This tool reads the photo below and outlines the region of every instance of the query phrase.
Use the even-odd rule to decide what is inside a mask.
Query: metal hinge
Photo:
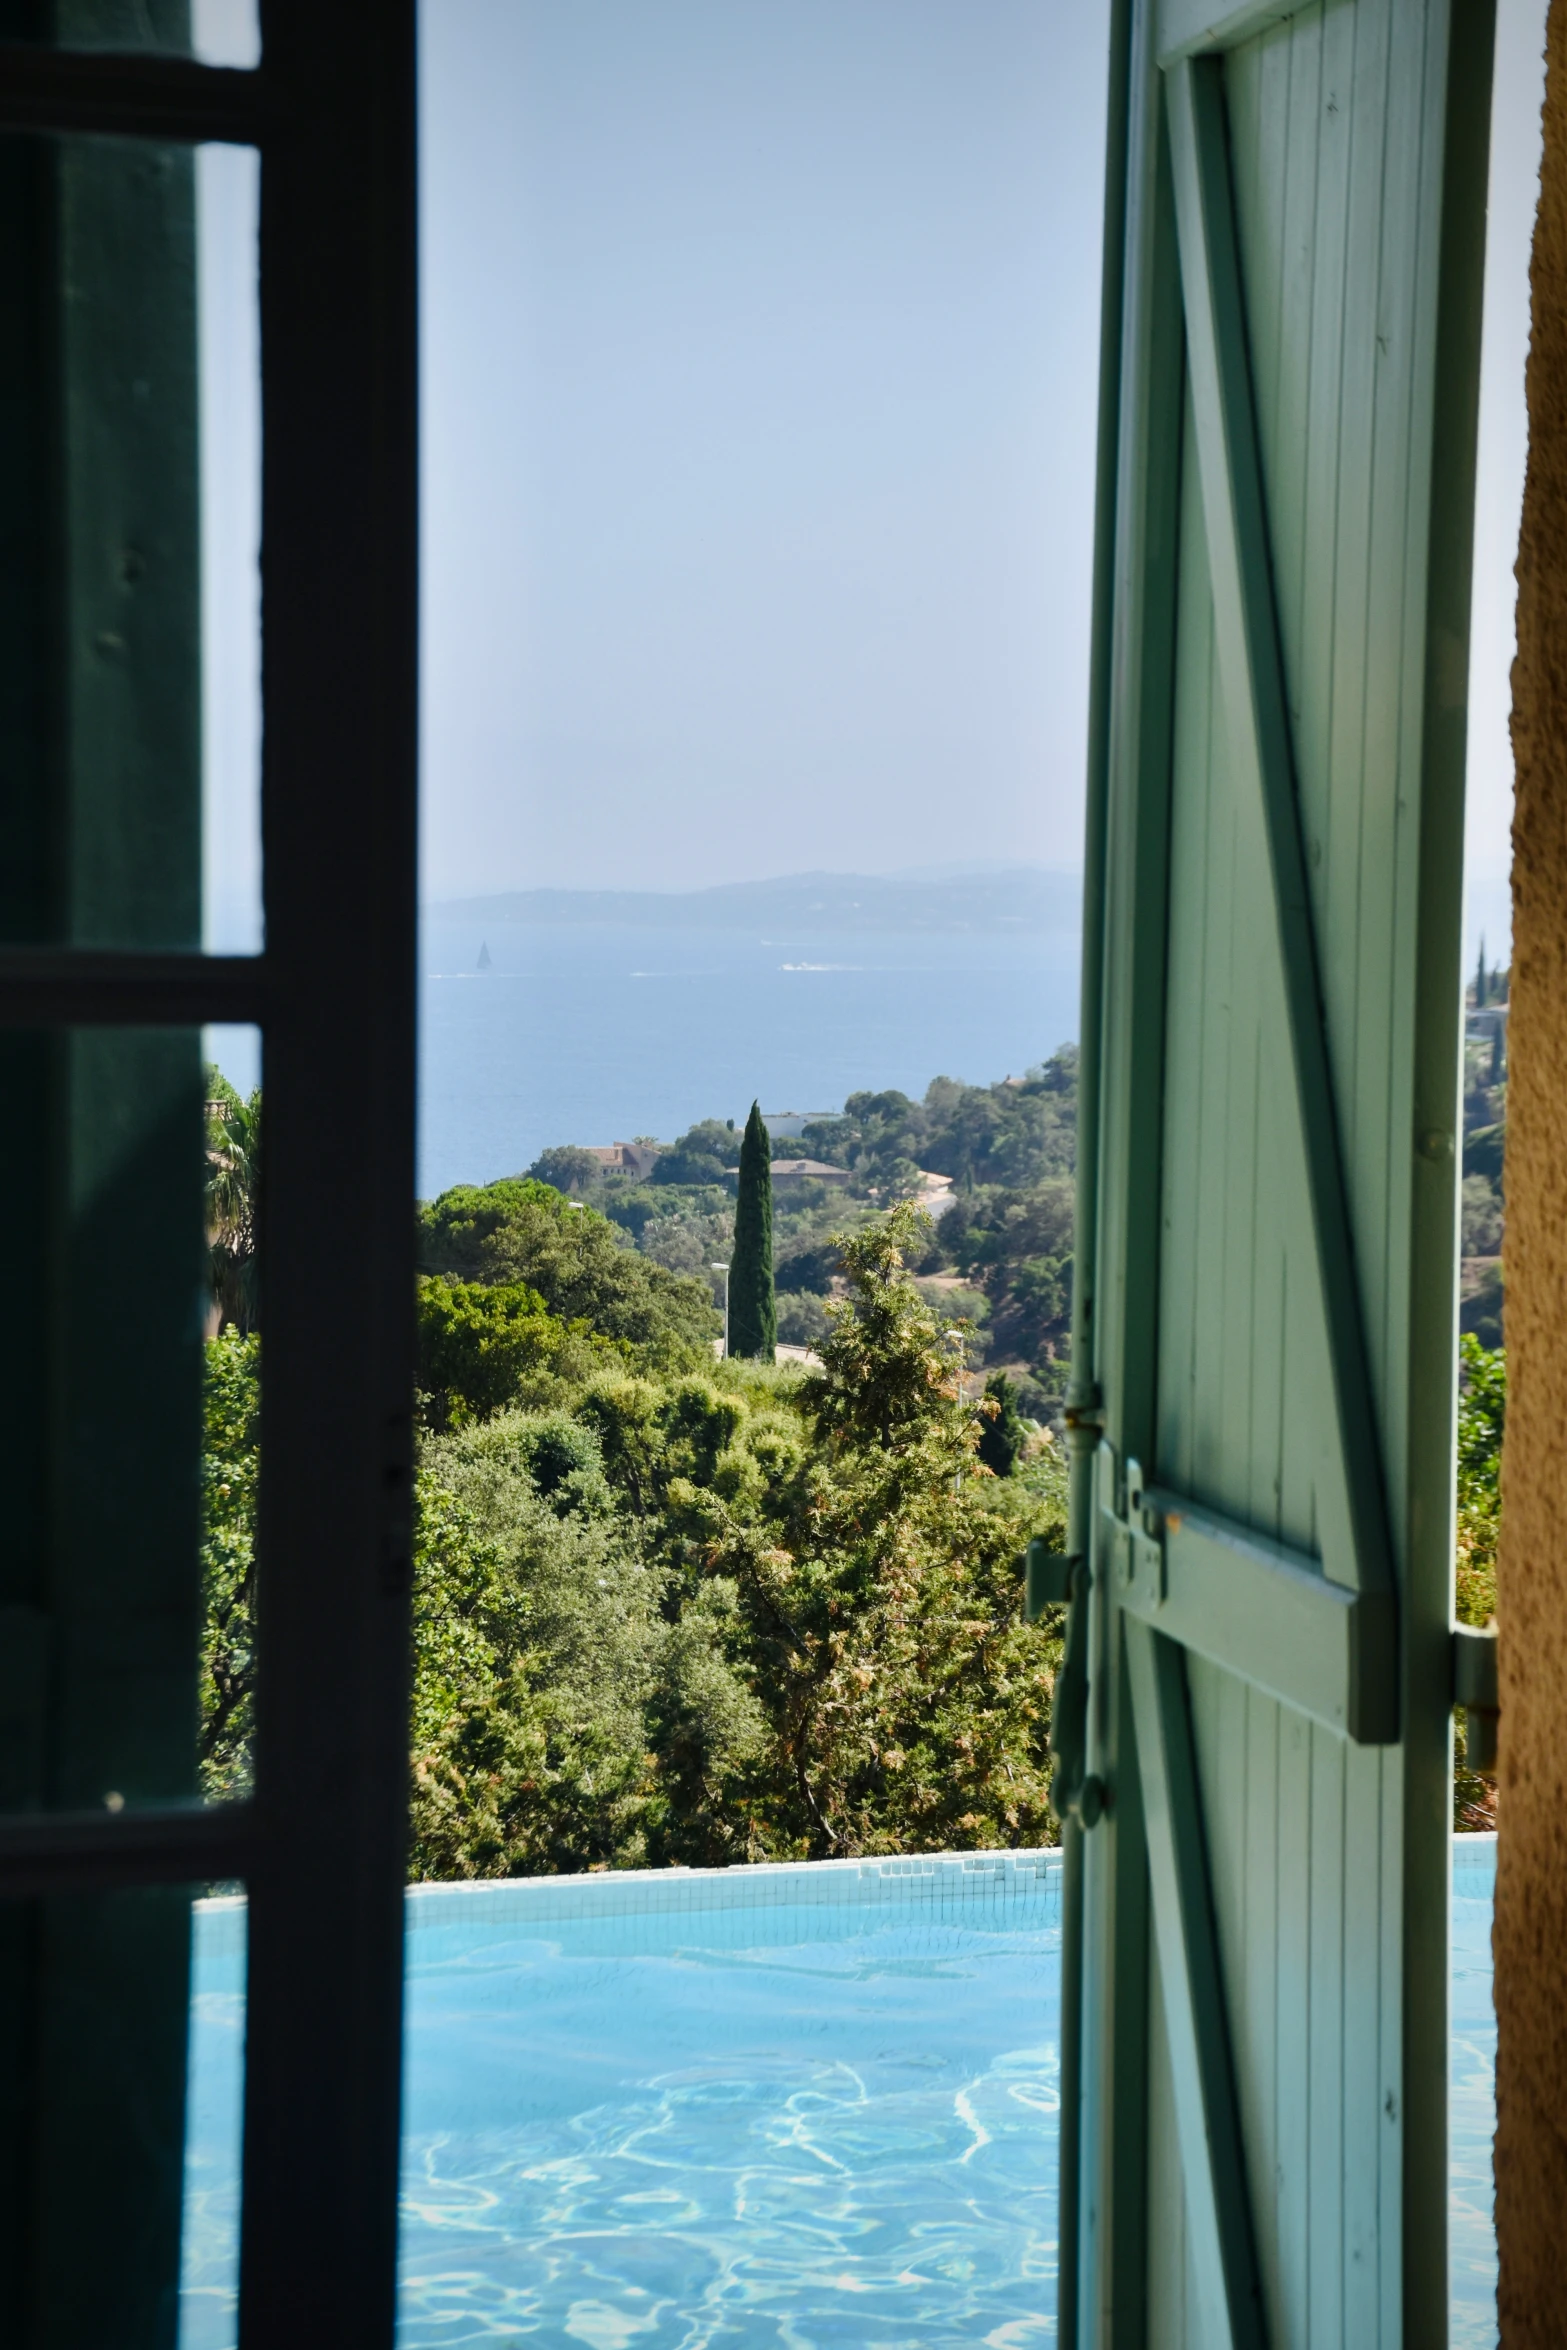
[[[1124,1469],[1124,1503],[1117,1508],[1115,1455],[1108,1445],[1100,1446],[1100,1525],[1113,1586],[1118,1595],[1137,1602],[1141,1613],[1158,1609],[1167,1597],[1166,1564],[1162,1517],[1145,1499],[1144,1477],[1137,1459],[1128,1456]]]
[[[1038,1537],[1029,1543],[1024,1560],[1026,1621],[1035,1622],[1047,1607],[1068,1606],[1063,1659],[1053,1695],[1050,1747],[1056,1766],[1052,1777],[1051,1798],[1060,1819],[1075,1818],[1084,1829],[1092,1828],[1108,1806],[1104,1782],[1086,1771],[1088,1689],[1087,1657],[1088,1643],[1087,1608],[1092,1579],[1087,1562],[1075,1555],[1048,1550]]]
[[[1070,1554],[1048,1547],[1041,1536],[1030,1539],[1024,1555],[1024,1621],[1035,1623],[1048,1608],[1067,1605],[1072,1597],[1072,1584],[1076,1561]]]
[[[1466,1756],[1469,1767],[1488,1776],[1496,1771],[1500,1714],[1496,1627],[1480,1628],[1459,1624],[1452,1632],[1452,1704],[1465,1710],[1467,1721]]]
[[[1058,1764],[1051,1795],[1060,1817],[1072,1816],[1090,1830],[1110,1807],[1110,1793],[1102,1778],[1087,1771],[1087,1603],[1095,1572],[1087,1560],[1036,1552],[1031,1544],[1027,1562],[1027,1592],[1031,1608],[1070,1599],[1066,1654],[1057,1687],[1050,1742]],[[1113,1447],[1100,1438],[1093,1463],[1096,1556],[1118,1594],[1141,1593],[1149,1607],[1162,1603],[1165,1587],[1163,1528],[1157,1512],[1145,1503],[1143,1477],[1137,1461],[1129,1459],[1121,1475]],[[1097,1405],[1067,1415],[1077,1447],[1085,1450],[1105,1418]]]

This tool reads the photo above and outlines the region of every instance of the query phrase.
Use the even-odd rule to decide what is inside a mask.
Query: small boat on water
[[[488,949],[487,942],[481,942],[476,968],[481,972],[488,972],[492,967],[492,959]]]

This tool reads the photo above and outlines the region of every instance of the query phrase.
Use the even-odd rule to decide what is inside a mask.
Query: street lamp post
[[[724,1305],[723,1309],[724,1321],[723,1353],[724,1359],[728,1359],[729,1333],[729,1279],[730,1267],[728,1263],[713,1262],[709,1268],[724,1275]]]

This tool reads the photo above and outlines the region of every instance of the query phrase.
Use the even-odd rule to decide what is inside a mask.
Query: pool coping
[[[405,1889],[407,1933],[455,1924],[455,1911],[474,1923],[524,1915],[534,1921],[684,1914],[744,1909],[914,1903],[938,1907],[1044,1889],[1060,1877],[1061,1851],[1059,1846],[818,1861],[762,1862],[723,1867],[585,1871],[574,1874],[413,1883]],[[206,1897],[193,1905],[206,1922],[244,1913],[248,1898],[241,1894]]]
[[[703,1913],[720,1911],[916,1902],[944,1908],[949,1902],[1006,1897],[1018,1889],[1037,1891],[1060,1873],[1059,1846],[999,1851],[746,1864],[724,1868],[593,1871],[574,1875],[411,1885],[408,1889],[408,1931],[446,1923],[453,1908],[477,1919],[491,1902],[513,1916],[520,1910],[536,1921]]]
[[[453,1922],[447,1913],[460,1908],[475,1920],[524,1910],[536,1921],[759,1908],[878,1903],[911,1900],[943,1907],[946,1900],[1005,1895],[1018,1887],[1036,1891],[1060,1876],[1061,1847],[1051,1846],[814,1861],[760,1862],[713,1868],[605,1869],[568,1874],[411,1883],[406,1889],[408,1933]],[[1451,1840],[1455,1876],[1494,1872],[1496,1830],[1456,1833]],[[248,1897],[241,1894],[200,1898],[194,1908],[208,1918],[245,1912]]]

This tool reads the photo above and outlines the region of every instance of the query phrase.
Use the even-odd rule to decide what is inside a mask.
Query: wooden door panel
[[[1194,433],[1189,418],[1184,438],[1171,839],[1159,1361],[1159,1472],[1162,1481],[1314,1556],[1319,1548],[1315,1491],[1331,1438],[1322,1404],[1327,1375],[1321,1309],[1300,1237],[1304,1205],[1288,1146],[1288,1041],[1266,914],[1268,884],[1260,815],[1233,779],[1226,743]]]
[[[1095,1286],[1093,1442],[1091,1700],[1078,1772],[1110,1826],[1083,1812],[1083,2158],[1074,2289],[1078,2350],[1129,2342],[1298,2347],[1445,2343],[1445,1997],[1463,718],[1491,25],[1486,0],[1326,0],[1292,11],[1270,0],[1132,0],[1115,625],[1108,693]],[[1178,274],[1186,333],[1176,357],[1161,322],[1160,271]],[[1148,1915],[1126,1892],[1131,1837],[1147,1859]],[[1129,2188],[1122,2140],[1141,2120],[1144,2175]],[[1152,869],[1166,878],[1158,954],[1149,953]]]
[[[1427,8],[1387,0],[1335,0],[1270,29],[1225,59],[1225,92],[1279,635],[1290,700],[1297,783],[1318,938],[1328,1040],[1370,1364],[1381,1411],[1397,1409],[1390,1370],[1406,1300],[1392,1237],[1408,1223],[1397,1198],[1408,1120],[1412,991],[1399,976],[1410,965],[1424,684],[1424,539],[1430,463],[1434,245],[1441,226],[1420,144],[1432,116]]]
[[[1383,1754],[1337,1738],[1229,1675],[1196,1660],[1188,1666],[1216,1924],[1236,2058],[1238,2102],[1267,2340],[1274,2350],[1337,2350],[1344,2344],[1398,2340],[1398,2229],[1384,2225],[1398,2203],[1397,2127],[1380,2087],[1387,2050],[1397,2066],[1400,2022],[1396,1985],[1381,1985]],[[1149,2190],[1149,2340],[1164,2350],[1205,2350],[1214,2337],[1198,2289],[1165,2012],[1167,1993],[1156,1951],[1150,1981]],[[1371,1996],[1357,2000],[1345,1989],[1365,1977]]]
[[[1425,12],[1383,0],[1341,0],[1268,30],[1225,60],[1230,163],[1273,591],[1367,1371],[1382,1440],[1397,1439],[1398,1328],[1406,1308],[1408,1206],[1393,1131],[1408,1132],[1414,988],[1399,985],[1417,887],[1418,723],[1424,647],[1406,626],[1422,569],[1420,456],[1429,436],[1414,357],[1421,271],[1420,96],[1427,59]],[[1227,753],[1225,654],[1217,639],[1196,424],[1188,393],[1179,566],[1160,1374],[1161,1477],[1315,1553],[1333,1504],[1326,1314],[1304,1231],[1310,1205],[1291,1159],[1289,1035],[1269,929],[1267,845],[1256,796]],[[1396,2139],[1402,2068],[1400,2005],[1381,1980],[1402,1907],[1402,1848],[1381,1835],[1386,1764],[1193,1656],[1188,1685],[1268,2333],[1280,2345],[1378,2338],[1387,2288],[1382,2272],[1384,2138]],[[1272,1813],[1253,1842],[1226,1795],[1259,1741],[1274,1759]],[[1149,2208],[1169,2200],[1171,2148],[1154,2141]],[[1261,1975],[1251,1925],[1265,1918]]]

